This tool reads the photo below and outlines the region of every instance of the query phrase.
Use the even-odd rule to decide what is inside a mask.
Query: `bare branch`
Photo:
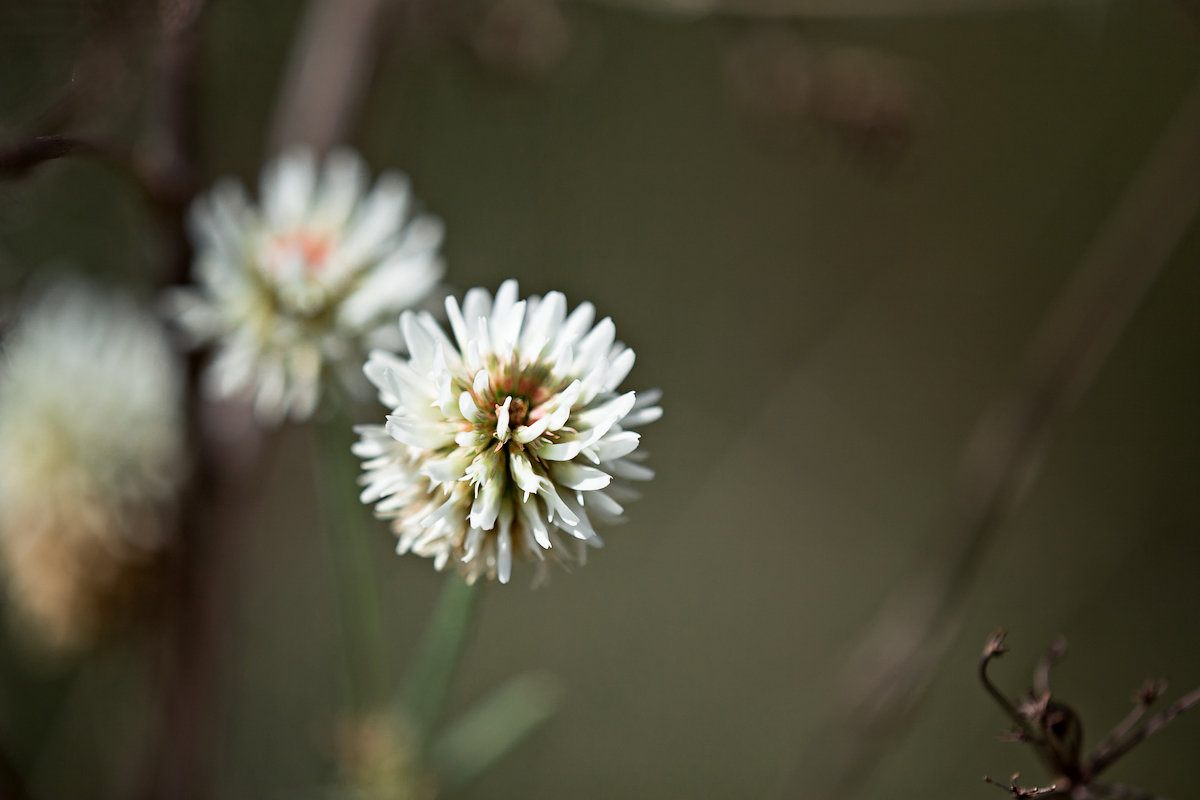
[[[138,177],[138,172],[129,154],[112,145],[83,138],[58,135],[48,135],[36,137],[5,148],[0,148],[0,179],[17,179],[26,177],[33,169],[48,161],[74,155],[96,158],[118,167]]]
[[[1108,751],[1095,756],[1090,765],[1092,774],[1098,775],[1144,740],[1160,730],[1183,713],[1200,703],[1200,688],[1197,688],[1177,701],[1166,709],[1148,720],[1145,724],[1135,730]]]
[[[1135,704],[1127,716],[1113,728],[1095,748],[1089,760],[1093,763],[1110,751],[1126,738],[1147,711],[1166,689],[1167,683],[1162,680],[1149,680],[1135,693],[1134,700]]]
[[[1060,634],[1045,652],[1035,668],[1033,683],[1034,694],[1049,696],[1051,692],[1050,681],[1050,673],[1055,664],[1065,655],[1067,648],[1067,641]]]
[[[1028,715],[1022,713],[1012,701],[991,681],[988,671],[989,663],[1007,652],[1008,648],[1004,643],[1005,632],[1001,630],[992,634],[984,648],[978,667],[980,679],[987,691],[1018,728],[1023,741],[1041,742],[1041,735],[1029,725]]]
[[[1020,777],[1020,773],[1014,773],[1008,784],[1001,783],[987,776],[983,777],[984,782],[997,787],[1005,791],[1015,798],[1032,798],[1060,796],[1060,789],[1054,784],[1044,787],[1020,787],[1017,782]]]

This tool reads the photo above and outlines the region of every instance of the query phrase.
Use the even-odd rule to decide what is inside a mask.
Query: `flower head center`
[[[528,402],[523,397],[512,397],[508,410],[510,426],[514,428],[528,424],[529,408]]]
[[[481,412],[474,422],[479,433],[501,446],[515,438],[518,449],[560,427],[562,419],[556,425],[550,416],[553,409],[557,407],[554,399],[565,387],[566,381],[550,379],[549,366],[541,363],[521,365],[515,354],[511,364],[493,365],[488,373],[479,373],[469,391],[473,406]]]
[[[275,235],[268,243],[265,262],[269,271],[277,277],[311,277],[324,270],[333,247],[333,237],[323,232],[301,229],[297,229]]]

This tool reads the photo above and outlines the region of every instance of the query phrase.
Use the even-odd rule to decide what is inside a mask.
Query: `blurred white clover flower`
[[[252,392],[256,417],[265,424],[310,417],[320,400],[321,380],[334,373],[349,391],[366,390],[360,369],[370,348],[396,346],[395,315],[422,302],[445,271],[438,252],[444,230],[439,220],[427,214],[412,215],[412,199],[407,178],[398,172],[384,172],[368,192],[366,164],[347,148],[331,152],[319,167],[311,150],[290,150],[266,166],[261,177],[261,207],[252,206],[240,184],[228,179],[195,202],[191,211],[191,233],[197,253],[193,271],[197,287],[176,290],[169,296],[168,309],[199,344],[215,343],[217,350],[205,374],[206,391],[217,398]]]
[[[160,324],[128,298],[73,278],[50,285],[20,316],[0,351],[0,552],[14,606],[39,640],[57,650],[82,646],[100,631],[129,592],[132,578],[163,544],[165,517],[185,470],[181,369]]]
[[[364,462],[362,502],[376,504],[376,516],[391,519],[399,550],[433,558],[439,571],[453,558],[467,583],[484,576],[508,583],[514,559],[539,562],[538,580],[545,576],[546,559],[583,563],[587,547],[602,545],[591,518],[612,522],[623,516],[622,503],[638,495],[629,482],[650,479],[654,472],[640,463],[639,434],[631,429],[660,418],[659,391],[616,393],[634,363],[634,352],[615,340],[615,327],[608,317],[593,326],[594,307],[586,302],[567,314],[565,296],[557,292],[519,302],[516,281],[502,283],[494,299],[482,287],[467,291],[461,308],[452,296],[445,301],[454,340],[447,337],[429,312],[404,313],[399,321],[410,355],[407,360],[375,350],[363,369],[391,413],[385,426],[360,425],[354,451]]]

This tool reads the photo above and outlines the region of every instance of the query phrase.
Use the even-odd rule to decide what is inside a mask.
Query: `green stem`
[[[386,676],[390,673],[383,636],[380,594],[368,536],[370,532],[362,507],[356,500],[356,478],[358,470],[350,452],[350,424],[340,415],[316,425],[319,441],[317,487],[328,554],[334,574],[335,591],[344,641],[345,691],[349,702],[359,710],[377,707],[386,695]]]
[[[432,730],[437,722],[453,679],[472,621],[478,593],[475,587],[467,584],[457,574],[448,576],[422,639],[410,666],[398,699],[401,707],[423,747],[428,743]]]
[[[556,679],[545,673],[527,673],[513,679],[476,705],[450,727],[431,748],[430,760],[445,790],[452,792],[475,780],[494,766],[555,714],[560,703],[562,691]]]

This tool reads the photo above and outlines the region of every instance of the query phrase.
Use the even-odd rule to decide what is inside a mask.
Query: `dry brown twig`
[[[122,152],[112,145],[83,138],[58,135],[36,136],[0,150],[0,178],[13,179],[26,177],[35,167],[48,161],[71,155],[89,156],[114,163],[121,167],[129,167],[131,158],[128,153]]]
[[[173,144],[187,138],[192,153],[194,91],[180,91],[181,86],[161,87],[148,122],[152,125],[164,118],[182,122],[165,126],[171,130],[159,131],[158,152],[130,144],[101,131],[121,128],[118,123],[138,105],[142,89],[133,78],[139,73],[155,77],[149,83],[172,81],[195,72],[189,66],[166,63],[180,54],[191,37],[188,15],[198,15],[202,3],[197,0],[119,0],[91,5],[83,12],[85,35],[71,63],[68,78],[20,122],[0,129],[0,180],[21,180],[49,162],[70,157],[94,160],[108,166],[138,189],[151,210],[167,220],[190,200],[192,183],[180,168],[191,165],[172,154]],[[149,43],[157,41],[161,49],[157,71],[136,64]],[[168,27],[183,35],[173,41]],[[194,60],[194,52],[186,52],[186,61]]]
[[[1009,783],[1005,784],[985,776],[984,782],[1002,789],[1017,798],[1031,798],[1051,796],[1060,790],[1054,785],[1043,787],[1022,787],[1018,785],[1021,773],[1013,773]]]
[[[1145,713],[1167,688],[1164,680],[1147,681],[1134,695],[1135,708],[1107,734],[1090,754],[1082,756],[1082,726],[1077,715],[1071,707],[1055,698],[1050,685],[1050,670],[1066,651],[1066,641],[1059,637],[1035,667],[1033,689],[1023,701],[1014,702],[995,686],[988,673],[990,663],[1008,651],[1004,643],[1004,631],[999,631],[990,637],[983,650],[979,665],[979,675],[985,689],[1017,727],[1021,736],[1007,739],[1031,746],[1053,776],[1052,782],[1044,787],[1020,787],[1015,773],[1010,782],[1004,784],[985,776],[984,781],[1008,791],[1013,797],[1082,800],[1089,798],[1112,798],[1116,800],[1154,800],[1156,796],[1138,788],[1096,780],[1110,767],[1139,744],[1191,708],[1200,704],[1200,688],[1192,691],[1158,714],[1142,722]]]

